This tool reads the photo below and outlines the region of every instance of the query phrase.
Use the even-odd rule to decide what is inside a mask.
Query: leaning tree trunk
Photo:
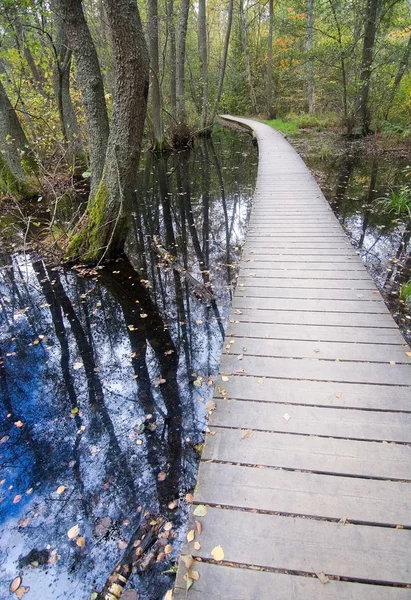
[[[228,14],[227,19],[227,25],[224,44],[222,61],[219,80],[218,87],[210,120],[210,125],[212,126],[214,122],[217,112],[219,103],[222,95],[226,70],[229,46],[230,39],[232,26],[233,16],[233,12],[234,0],[229,0]]]
[[[315,93],[314,70],[314,60],[311,54],[312,54],[314,39],[314,0],[307,0],[307,20],[306,43],[306,50],[308,57],[307,85],[308,97],[308,110],[309,114],[315,114]]]
[[[13,108],[0,78],[0,188],[3,192],[15,193],[23,191],[27,174],[36,169],[36,163],[30,149],[28,141],[17,116]]]
[[[67,39],[74,54],[76,65],[76,76],[82,95],[88,135],[91,177],[91,195],[95,194],[103,173],[104,164],[107,148],[109,129],[109,125],[105,99],[102,75],[96,51],[83,11],[81,0],[51,0],[51,6],[55,14],[62,19]]]
[[[139,13],[135,0],[104,0],[113,45],[113,69],[115,74],[113,115],[104,170],[95,195],[90,197],[86,216],[80,230],[73,238],[68,249],[68,255],[78,257],[84,260],[101,261],[104,257],[112,258],[122,253],[137,183],[137,175],[146,113],[149,82],[149,57]]]
[[[178,28],[177,66],[176,81],[177,107],[177,117],[180,133],[186,136],[187,125],[186,121],[185,98],[185,65],[186,43],[188,17],[190,4],[190,0],[181,0]]]
[[[164,146],[164,134],[162,114],[162,106],[160,85],[159,76],[159,51],[158,28],[158,4],[157,0],[147,0],[147,24],[148,44],[150,59],[150,91],[154,138],[153,150],[163,150]]]
[[[411,34],[406,46],[401,59],[390,94],[390,98],[388,104],[385,116],[387,120],[390,111],[397,91],[399,87],[403,77],[406,72],[408,67],[411,54]]]
[[[273,41],[274,10],[274,0],[269,0],[269,28],[268,37],[267,60],[267,75],[266,90],[267,112],[267,118],[270,120],[275,118],[276,112],[273,106],[273,82],[272,65],[273,51],[272,47]]]
[[[63,26],[62,20],[55,14],[55,20],[56,37],[54,45],[55,57],[55,61],[53,79],[54,92],[58,109],[60,123],[64,142],[67,147],[67,155],[69,159],[82,164],[84,163],[84,151],[80,129],[70,94],[70,74],[72,51],[69,49]]]
[[[207,125],[209,106],[209,89],[208,66],[207,36],[206,13],[206,0],[199,0],[198,7],[198,45],[201,70],[201,75],[200,96],[202,99],[201,126],[201,130],[205,131],[207,129]]]
[[[361,64],[360,87],[356,105],[356,121],[361,129],[362,135],[367,136],[370,131],[370,127],[371,117],[369,109],[369,96],[371,85],[371,79],[372,67],[377,26],[377,19],[379,0],[367,0],[365,20],[364,35]]]

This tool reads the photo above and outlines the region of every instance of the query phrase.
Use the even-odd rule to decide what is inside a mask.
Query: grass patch
[[[296,124],[291,122],[285,121],[281,119],[275,119],[271,120],[263,120],[264,123],[270,126],[274,129],[280,131],[285,134],[294,134],[298,133],[298,128]]]

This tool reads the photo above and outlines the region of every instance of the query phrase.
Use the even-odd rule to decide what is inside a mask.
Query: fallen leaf
[[[187,540],[189,543],[193,541],[195,536],[195,533],[194,528],[187,533]]]
[[[68,530],[67,535],[69,539],[73,539],[77,537],[79,535],[80,531],[79,525],[77,523],[76,525],[72,527]]]
[[[197,571],[191,570],[188,573],[188,577],[196,581],[199,580],[200,576],[200,575]]]
[[[197,541],[195,541],[194,544],[194,549],[198,551],[199,549],[200,551],[201,546],[199,542]]]
[[[215,401],[211,400],[206,403],[205,408],[207,412],[211,412],[211,411],[215,410],[216,406],[216,405]]]
[[[288,422],[291,418],[291,416],[287,413],[286,412],[283,416],[284,419]]]
[[[168,505],[168,509],[171,510],[175,510],[176,506],[177,506],[175,502],[171,501]]]
[[[223,382],[228,382],[229,380],[228,376],[225,375],[224,374],[221,378]],[[411,356],[411,353],[410,354]]]
[[[199,521],[195,521],[195,524],[198,535],[201,535],[202,531],[202,525]]]
[[[318,572],[320,573],[316,573],[316,575],[322,584],[326,584],[330,581],[328,577],[322,572]]]
[[[192,503],[194,500],[194,498],[192,494],[188,493],[186,495],[186,500],[188,503]]]
[[[25,425],[24,424],[22,421],[18,420],[19,421],[14,422],[14,425],[19,428],[21,428]]]
[[[173,600],[174,596],[174,591],[175,590],[171,589],[165,595],[163,600]]]
[[[22,582],[22,578],[21,576],[17,576],[10,584],[9,589],[10,593],[15,593],[17,589],[21,586]]]
[[[167,544],[164,548],[164,552],[167,554],[171,553],[172,551],[172,546],[169,544]]]
[[[239,354],[241,355],[238,355],[237,359],[240,360],[244,359],[243,358],[243,354]]]
[[[62,485],[58,487],[56,491],[57,494],[61,495],[65,490],[66,489],[65,486]]]
[[[141,313],[140,316],[140,318],[147,318],[148,316],[149,315],[145,313]]]
[[[77,546],[80,547],[84,547],[86,543],[86,541],[84,537],[78,537],[76,541]],[[119,546],[120,548],[120,545]]]
[[[252,437],[253,433],[253,430],[249,429],[245,429],[247,430],[243,430],[241,434],[241,439],[244,439]]]
[[[188,591],[191,587],[193,584],[193,579],[189,578],[187,574],[184,577],[184,578],[186,581],[186,590]]]
[[[197,379],[195,381],[194,379],[193,385],[196,387],[201,387],[202,383],[201,380]]]
[[[73,369],[76,370],[82,369],[81,368],[85,365],[81,362],[75,362],[73,365]]]
[[[338,524],[340,524],[345,525],[347,521],[347,517],[345,516],[341,518],[338,522]]]
[[[171,522],[167,522],[164,526],[164,531],[170,531],[172,529],[173,525],[173,523]]]
[[[402,525],[398,525],[397,524],[396,529],[404,529],[404,526]]]
[[[120,542],[118,544],[118,548],[121,549],[121,550],[126,548],[127,546],[127,542],[124,540],[120,540]],[[78,545],[78,541],[77,539],[77,543]],[[81,539],[83,538],[78,538]]]
[[[13,500],[13,504],[16,504],[20,502],[22,497],[22,496],[18,494],[18,495],[15,496]]]
[[[203,321],[201,319],[199,319],[194,322],[197,322],[195,323],[199,325],[203,324]]]
[[[342,393],[338,393],[334,396],[337,398],[341,398],[343,394]]]
[[[390,361],[391,366],[392,365],[395,365],[397,363],[394,361]]]
[[[406,355],[410,357],[411,357],[411,352],[406,352]]]
[[[7,435],[5,436],[3,436],[0,440],[0,444],[4,444],[5,443],[9,440],[9,436]]]
[[[207,510],[205,506],[203,505],[198,505],[193,512],[194,515],[198,517],[205,517],[207,513]]]
[[[165,480],[167,475],[166,474],[165,472],[160,472],[158,475],[157,479],[161,482]]]
[[[211,554],[214,560],[218,561],[222,561],[224,558],[224,552],[221,546],[221,545],[214,547],[212,551],[211,550]]]
[[[18,588],[15,593],[18,599],[21,600],[21,599],[24,595],[30,591],[30,587],[26,587],[22,586]]]
[[[191,555],[181,555],[181,558],[186,568],[189,569],[193,566],[195,561]]]

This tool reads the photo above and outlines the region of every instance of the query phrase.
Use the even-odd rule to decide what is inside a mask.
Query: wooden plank
[[[261,469],[243,466],[202,462],[200,469],[200,475],[196,493],[196,502],[204,504],[212,504],[271,512],[329,518],[338,520],[345,518],[349,521],[377,524],[411,526],[411,484],[405,483],[323,475],[277,469]],[[393,503],[393,496],[398,500]]]
[[[225,346],[229,345],[230,349],[224,348],[224,354],[230,353],[238,355],[245,352],[249,355],[257,356],[291,358],[312,358],[336,360],[342,360],[383,363],[387,364],[392,362],[411,365],[411,353],[409,347],[405,345],[382,345],[375,343],[363,344],[332,342],[313,342],[302,340],[281,340],[266,338],[261,339],[257,337],[247,338],[236,336],[227,336]]]
[[[277,260],[263,261],[255,260],[251,263],[250,261],[242,261],[241,267],[245,274],[247,270],[257,271],[274,270],[291,271],[305,269],[320,271],[338,270],[344,273],[355,271],[359,271],[364,274],[364,266],[355,259],[350,260],[346,259],[343,263],[333,262],[320,262],[316,260],[310,261],[301,259],[303,260],[293,260],[285,261]]]
[[[332,474],[351,475],[373,478],[397,479],[411,481],[411,454],[408,446],[375,442],[349,440],[301,435],[254,431],[252,437],[243,439],[243,430],[218,428],[217,434],[207,439],[203,454],[203,460],[210,460],[288,469]]]
[[[195,600],[274,600],[320,600],[360,600],[411,600],[411,590],[402,588],[332,580],[326,585],[321,584],[317,577],[308,577],[279,573],[232,567],[207,563],[196,563],[195,569],[200,575],[199,581],[195,581],[189,593],[189,597]],[[177,582],[174,600],[187,600],[187,594],[182,570]]]
[[[209,507],[206,515],[201,521],[203,525],[203,532],[200,537],[202,548],[196,552],[192,542],[188,547],[192,555],[200,558],[211,559],[211,552],[215,546],[222,545],[226,562],[254,565],[261,567],[310,573],[324,572],[331,575],[374,582],[400,583],[407,584],[411,583],[411,560],[409,550],[411,546],[411,531],[360,525],[341,525],[337,523],[307,519],[264,514],[255,514],[243,511]]]
[[[227,374],[236,373],[241,368],[247,374],[259,377],[282,378],[291,379],[346,382],[351,383],[386,384],[396,386],[411,386],[411,370],[409,365],[399,364],[391,364],[351,362],[340,362],[327,360],[282,358],[255,356],[248,355],[244,352],[243,359],[239,361],[238,356],[230,354],[223,354],[221,361],[221,372]]]
[[[236,320],[251,322],[282,323],[308,325],[329,325],[359,327],[374,327],[396,328],[396,324],[390,314],[370,314],[342,313],[303,311],[270,310],[241,308],[241,314],[235,313]]]
[[[217,402],[218,409],[210,420],[213,426],[228,427],[279,432],[336,437],[350,439],[383,441],[405,443],[411,442],[411,413],[401,413],[366,411],[351,409],[345,409],[299,406],[287,404],[278,404],[265,402],[232,400],[228,401],[224,399]]]
[[[320,342],[350,342],[364,344],[372,343],[380,345],[387,344],[400,346],[405,352],[406,348],[404,340],[398,329],[394,328],[350,327],[345,327],[313,325],[277,324],[242,322],[239,321],[235,323],[231,321],[227,331],[228,338],[235,336],[248,338],[253,337],[261,339],[267,338],[281,340],[304,340]],[[234,316],[238,319],[239,315],[234,312]]]
[[[345,280],[370,281],[370,277],[364,270],[356,271],[322,269],[320,270],[295,268],[285,267],[282,269],[267,268],[269,269],[252,268],[247,265],[242,265],[242,275],[246,277],[253,273],[258,277],[288,279],[286,278],[303,279],[316,279]]]
[[[271,254],[268,257],[266,253],[258,255],[255,254],[243,256],[242,263],[250,263],[250,267],[254,264],[259,265],[263,268],[273,263],[280,263],[284,264],[291,263],[302,263],[306,264],[310,263],[321,264],[337,264],[341,263],[345,264],[349,261],[355,264],[359,264],[363,267],[362,263],[356,254],[349,254],[347,253],[343,255],[340,253],[336,256],[329,256],[309,254],[303,253],[291,255],[278,253],[279,254]]]
[[[380,293],[374,289],[360,291],[349,289],[329,289],[320,287],[314,288],[294,288],[252,287],[252,280],[245,290],[240,286],[236,288],[235,298],[243,297],[248,298],[256,297],[263,298],[278,298],[311,299],[349,300],[356,300],[369,301],[377,303],[383,303],[384,301]]]
[[[251,310],[255,309],[270,310],[276,310],[330,312],[348,313],[373,314],[390,314],[384,302],[374,302],[364,301],[358,298],[354,300],[303,299],[266,297],[250,297],[238,295],[234,297],[233,306],[234,309],[246,309]]]
[[[376,315],[372,314],[309,312],[310,311],[296,311],[251,309],[241,308],[241,314],[235,313],[236,320],[249,322],[295,324],[304,325],[351,326],[349,327],[397,328],[396,324],[390,314],[380,314]]]
[[[403,388],[381,385],[351,384],[347,383],[273,379],[239,375],[231,375],[228,382],[223,382],[220,377],[216,383],[216,396],[220,398],[222,389],[228,398],[248,399],[289,404],[294,404],[351,408],[372,409],[377,410],[406,411],[411,412],[410,394],[408,388]]]
[[[366,289],[376,290],[375,285],[372,280],[360,280],[338,279],[334,280],[330,279],[324,280],[301,279],[293,279],[291,276],[286,279],[267,279],[263,277],[246,277],[241,270],[238,282],[238,289],[249,286],[259,287],[284,288],[290,289],[299,288],[312,288],[316,287],[319,289],[355,289],[360,291]]]

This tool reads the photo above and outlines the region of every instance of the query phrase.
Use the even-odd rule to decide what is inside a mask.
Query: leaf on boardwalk
[[[199,521],[195,521],[195,524],[198,535],[201,535],[202,531],[202,525]]]
[[[214,560],[217,561],[222,561],[224,558],[224,552],[221,546],[221,545],[214,547],[213,550],[212,549],[211,554]]]
[[[207,510],[205,506],[203,505],[198,505],[194,511],[193,512],[194,515],[198,517],[205,517],[207,514]]]
[[[195,536],[195,533],[194,528],[187,533],[187,540],[189,543],[193,541]]]
[[[240,360],[244,359],[243,358],[243,354],[239,354],[241,355],[238,355],[237,359]]]
[[[224,374],[221,378],[223,382],[228,382],[229,380],[228,376],[225,375]],[[411,356],[411,353],[410,354]]]
[[[215,401],[211,400],[206,403],[205,408],[207,412],[211,412],[211,411],[215,410],[216,406],[216,405]]]
[[[330,579],[322,572],[318,572],[320,573],[316,573],[316,575],[322,584],[326,584],[329,583]]]
[[[283,416],[284,419],[288,422],[291,418],[291,416],[287,413],[286,412]]]
[[[191,555],[181,555],[181,558],[186,568],[189,569],[193,566],[195,561]]]
[[[194,549],[197,551],[201,549],[201,546],[199,542],[197,541],[195,541],[194,544]]]
[[[343,394],[342,393],[338,393],[334,396],[337,398],[341,398]]]
[[[245,429],[247,430],[243,430],[241,434],[241,439],[246,439],[252,437],[253,433],[253,430],[249,429]]]
[[[188,577],[194,580],[194,581],[198,581],[200,577],[200,576],[199,572],[194,570],[190,570],[188,573]]]
[[[345,525],[347,521],[347,517],[345,516],[341,518],[338,522],[338,524],[340,524]]]
[[[406,355],[410,357],[411,357],[411,352],[406,352]]]

